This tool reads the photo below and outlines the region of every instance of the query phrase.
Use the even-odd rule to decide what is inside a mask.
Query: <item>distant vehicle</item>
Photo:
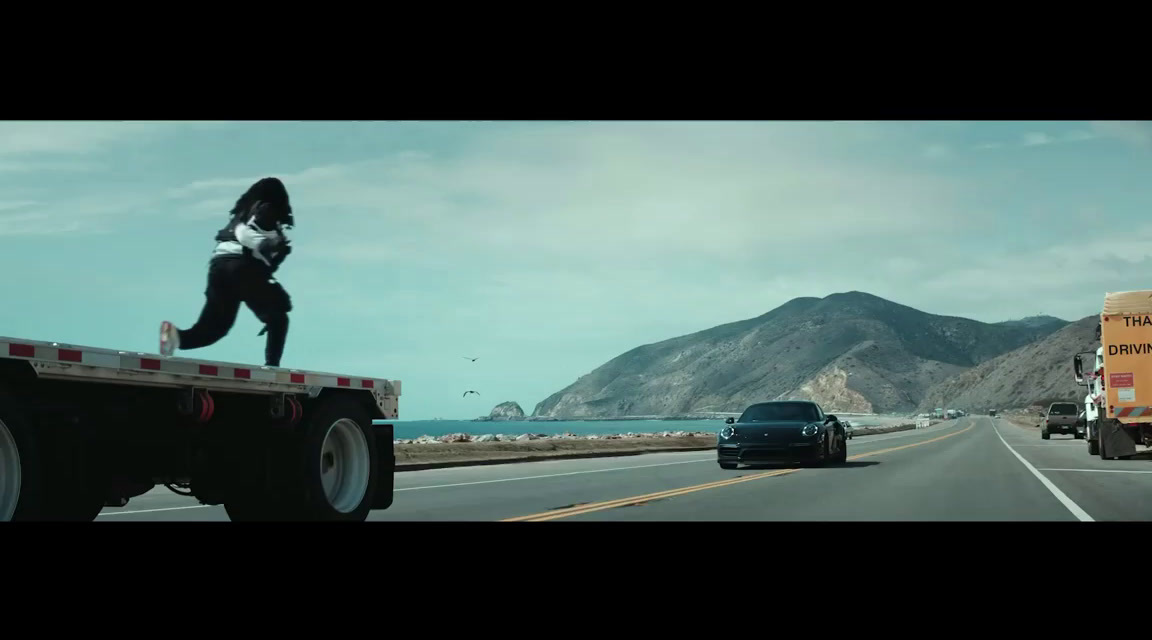
[[[991,417],[997,417],[997,411],[994,409],[988,411],[988,415]]]
[[[726,425],[717,435],[717,456],[719,467],[726,469],[736,469],[741,464],[768,462],[844,463],[847,459],[846,439],[847,431],[842,423],[833,415],[825,414],[817,403],[805,401],[777,401],[754,404],[748,407],[738,419],[727,418]]]
[[[1074,435],[1075,439],[1083,439],[1085,435],[1084,430],[1078,427],[1080,406],[1073,402],[1055,402],[1050,405],[1046,413],[1041,414],[1044,418],[1041,428],[1041,439],[1050,439],[1050,435],[1054,433]]]

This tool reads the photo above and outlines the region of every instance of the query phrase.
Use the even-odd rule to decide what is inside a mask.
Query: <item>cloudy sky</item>
[[[1132,122],[861,122],[857,123],[651,122],[0,123],[0,249],[8,274],[1,282],[0,335],[154,352],[160,320],[190,326],[202,306],[206,262],[232,202],[253,180],[272,174],[286,181],[297,211],[293,253],[278,275],[295,303],[284,366],[400,379],[402,419],[475,418],[503,400],[517,400],[526,410],[616,355],[640,345],[762,314],[794,297],[861,290],[934,313],[998,322],[1041,313],[1072,320],[1096,312],[1106,291],[1152,288],[1152,125]],[[260,363],[264,344],[257,321],[244,309],[232,334],[216,345],[183,356]]]

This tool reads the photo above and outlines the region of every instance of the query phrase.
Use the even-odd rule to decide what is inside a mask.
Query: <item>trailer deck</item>
[[[188,387],[242,393],[302,393],[314,398],[325,388],[370,390],[383,416],[393,419],[398,418],[398,398],[401,392],[401,382],[397,380],[351,376],[302,370],[259,366],[108,349],[52,342],[42,342],[0,336],[0,358],[28,361],[38,377],[48,379],[99,381],[107,383],[139,386]]]

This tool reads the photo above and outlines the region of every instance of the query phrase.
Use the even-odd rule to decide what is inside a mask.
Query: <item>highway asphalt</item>
[[[441,469],[396,473],[395,504],[388,510],[372,512],[369,521],[587,521],[591,520],[646,521],[1059,521],[1152,520],[1152,458],[1106,461],[1088,454],[1085,442],[1066,435],[1041,441],[1038,430],[1022,428],[1002,419],[972,416],[918,430],[861,437],[848,441],[849,462],[822,468],[794,468],[770,465],[726,471],[716,464],[714,452],[686,452]],[[136,498],[123,508],[105,508],[96,521],[227,521],[223,507],[205,506],[161,488]]]

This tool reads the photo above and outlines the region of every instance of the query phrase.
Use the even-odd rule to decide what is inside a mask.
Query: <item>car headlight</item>
[[[730,426],[725,426],[719,433],[721,439],[727,439],[731,438],[734,434],[734,429]]]
[[[815,424],[810,424],[805,426],[802,430],[802,435],[808,437],[816,435],[819,430],[819,426]]]

